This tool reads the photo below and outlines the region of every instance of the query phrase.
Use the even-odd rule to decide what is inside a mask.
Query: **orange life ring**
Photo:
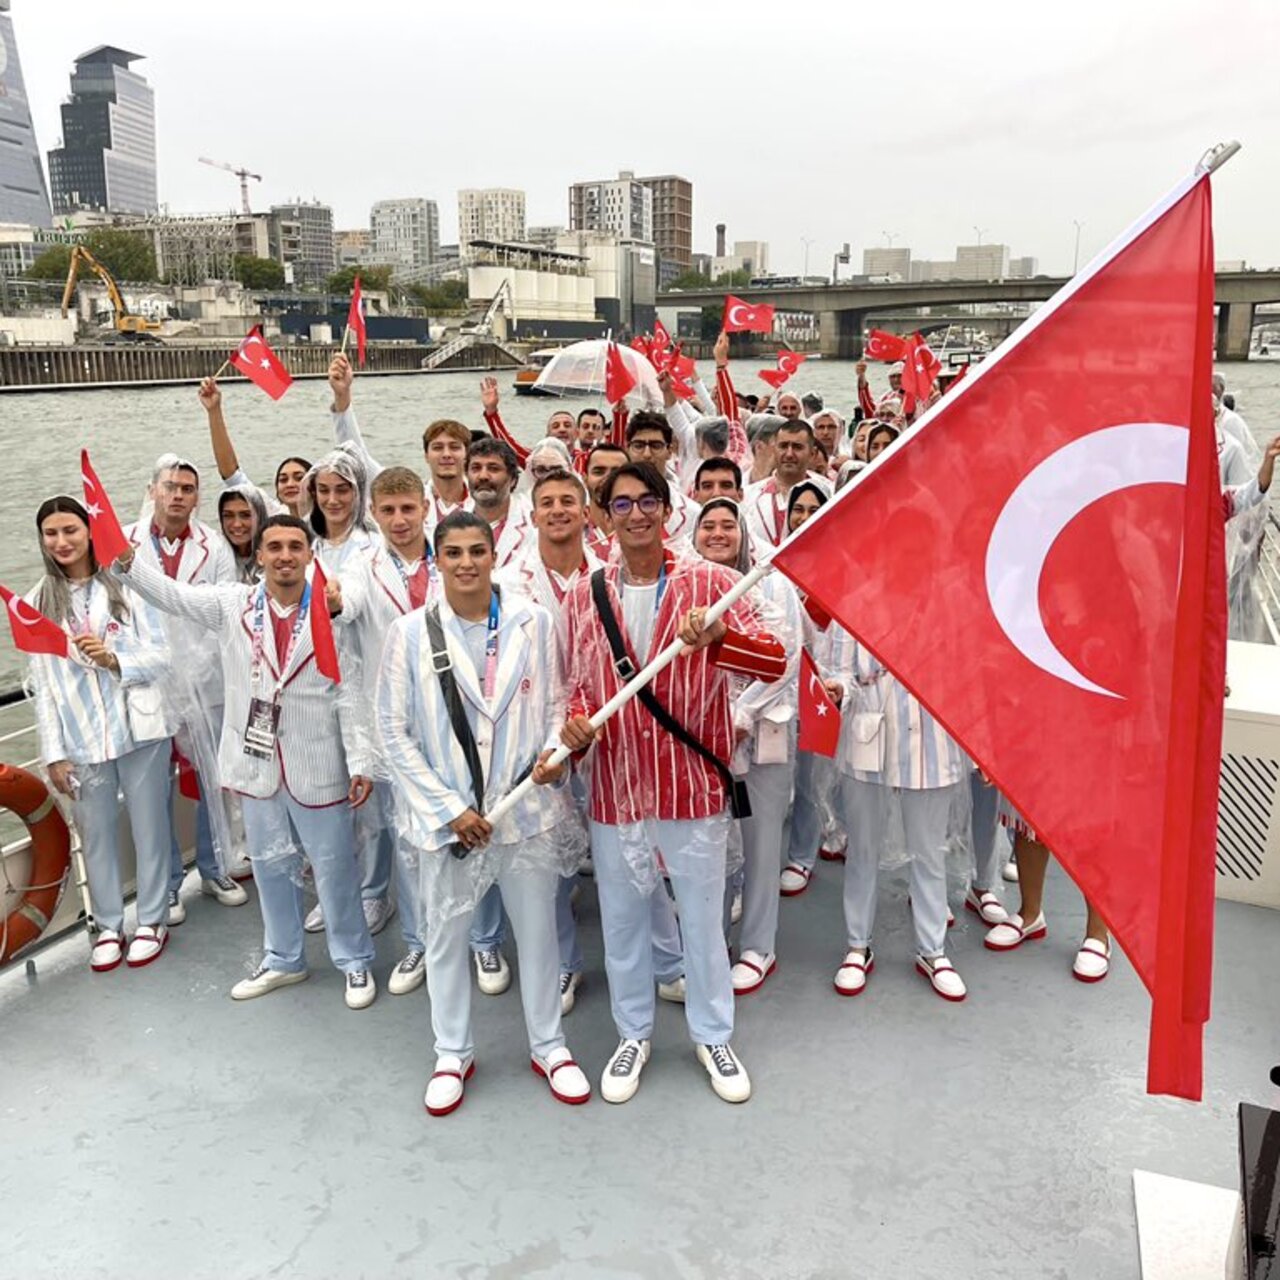
[[[22,819],[30,832],[32,855],[30,885],[0,926],[0,963],[6,962],[43,933],[58,904],[70,866],[70,833],[61,812],[44,782],[28,771],[10,765],[0,765],[0,806],[9,809]]]

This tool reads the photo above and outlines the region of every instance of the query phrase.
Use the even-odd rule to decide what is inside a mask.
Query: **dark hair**
[[[612,499],[614,487],[620,479],[627,477],[636,479],[667,508],[671,508],[671,498],[670,487],[665,477],[658,468],[647,462],[628,462],[611,472],[601,487],[601,505],[607,509]]]
[[[707,472],[722,471],[731,472],[734,480],[734,487],[741,490],[742,486],[742,474],[740,466],[727,456],[720,455],[703,460],[695,471],[694,482],[695,491],[703,474]]]
[[[268,529],[275,528],[288,528],[295,529],[303,533],[309,545],[313,536],[313,531],[310,525],[302,519],[287,513],[279,513],[268,517],[263,523],[256,542],[260,543],[263,536]]]
[[[513,449],[504,441],[486,436],[473,442],[468,450],[466,460],[468,467],[472,459],[479,457],[496,457],[501,459],[510,479],[517,479],[521,473],[519,461]]]
[[[37,531],[42,533],[43,522],[50,514],[74,514],[88,529],[89,519],[87,511],[78,500],[68,495],[55,495],[43,501],[38,508],[35,519]]]
[[[586,465],[589,469],[592,460],[598,452],[612,452],[620,454],[624,457],[628,456],[625,447],[609,441],[604,441],[594,446],[587,452]]]
[[[602,410],[598,408],[587,407],[581,410],[577,416],[577,424],[580,425],[585,417],[599,417],[603,423],[607,424],[608,420]]]
[[[901,434],[897,428],[888,423],[881,422],[869,428],[865,443],[866,449],[869,455],[872,442],[878,436],[887,432],[890,436],[890,444],[897,440]]]
[[[278,487],[280,480],[280,474],[285,465],[292,463],[299,465],[303,468],[304,475],[311,470],[312,464],[307,460],[298,456],[290,456],[282,460],[278,465],[274,483]]]
[[[572,483],[578,491],[585,504],[587,500],[585,485],[581,478],[564,467],[555,467],[544,474],[535,481],[530,492],[531,499],[535,501],[540,490],[547,485],[553,483]]]
[[[779,435],[785,432],[802,432],[810,445],[814,444],[816,439],[810,424],[802,419],[785,420],[776,430]]]
[[[830,499],[821,487],[810,481],[802,481],[793,486],[788,496],[786,518],[789,525],[793,509],[798,498],[807,492],[816,496],[820,507],[826,504]]]
[[[491,551],[495,551],[495,543],[492,529],[488,522],[473,512],[457,509],[445,517],[436,525],[433,536],[433,548],[437,556],[446,537],[453,532],[463,532],[474,530],[482,533]]]
[[[42,502],[36,513],[36,527],[41,536],[40,547],[45,573],[37,594],[36,608],[59,624],[71,617],[70,591],[65,570],[53,558],[43,544],[43,523],[51,514],[72,514],[89,529],[88,513],[79,501],[68,495],[57,495]],[[99,563],[90,537],[88,550],[91,574],[104,586],[108,599],[109,612],[118,621],[124,622],[130,617],[130,610],[119,581]]]
[[[626,430],[626,441],[629,446],[636,434],[643,430],[655,430],[660,432],[666,445],[671,446],[674,439],[673,429],[666,419],[658,414],[646,411],[641,411],[630,417]]]

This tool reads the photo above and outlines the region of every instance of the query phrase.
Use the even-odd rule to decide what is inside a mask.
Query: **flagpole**
[[[216,382],[232,365],[232,361],[229,357],[219,368],[212,377],[212,380]]]
[[[350,324],[344,326],[344,332],[341,344],[340,353],[345,358],[347,354],[348,341],[351,331]]]
[[[612,341],[612,327],[607,327],[604,351],[604,356],[607,364],[609,346]],[[603,379],[598,393],[597,410],[598,412],[604,401],[605,389],[605,383]],[[592,380],[594,380],[597,374],[599,362],[599,355],[596,364],[593,368]]]

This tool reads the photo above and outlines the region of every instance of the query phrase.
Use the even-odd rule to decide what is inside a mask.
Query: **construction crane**
[[[243,167],[238,168],[230,164],[222,162],[217,162],[205,157],[200,157],[199,162],[231,173],[239,178],[243,213],[247,216],[252,213],[247,180],[251,179],[261,182],[262,176],[252,172]]]
[[[82,265],[95,273],[106,289],[114,314],[114,326],[117,333],[134,336],[156,334],[162,329],[162,324],[130,312],[111,273],[83,245],[76,245],[72,251],[61,307],[62,318],[67,318],[79,271]]]

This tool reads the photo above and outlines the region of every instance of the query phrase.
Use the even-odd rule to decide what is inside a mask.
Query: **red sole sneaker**
[[[536,1060],[530,1059],[531,1068],[534,1073],[548,1082],[553,1097],[558,1101],[566,1105],[576,1106],[586,1104],[590,1099],[590,1091],[581,1096],[572,1096],[562,1093],[558,1090],[552,1077],[554,1070],[549,1074]],[[572,1059],[567,1059],[562,1063],[558,1063],[557,1067],[567,1065],[579,1065]]]
[[[444,1107],[433,1108],[424,1104],[426,1112],[433,1116],[442,1116],[452,1113],[460,1106],[465,1097],[465,1086],[463,1091],[455,1101]],[[462,1077],[463,1085],[474,1075],[475,1069],[474,1059],[468,1066]],[[446,1073],[436,1073],[437,1075]]]
[[[932,980],[932,973],[927,967],[917,961],[916,966],[916,971],[929,982],[932,990],[941,998],[951,1003],[957,1003],[964,1002],[967,997],[967,993],[960,995],[951,995],[939,990]]]
[[[765,972],[761,974],[752,985],[734,990],[733,995],[738,996],[750,994],[760,989],[764,984],[767,978],[777,970],[777,962],[775,958]],[[737,963],[748,963],[743,960]],[[754,968],[757,966],[748,966]]]
[[[166,934],[158,950],[151,955],[144,959],[135,961],[125,956],[125,962],[128,967],[136,969],[147,966],[157,960],[164,952],[167,947],[169,939],[169,935],[167,931]]]

